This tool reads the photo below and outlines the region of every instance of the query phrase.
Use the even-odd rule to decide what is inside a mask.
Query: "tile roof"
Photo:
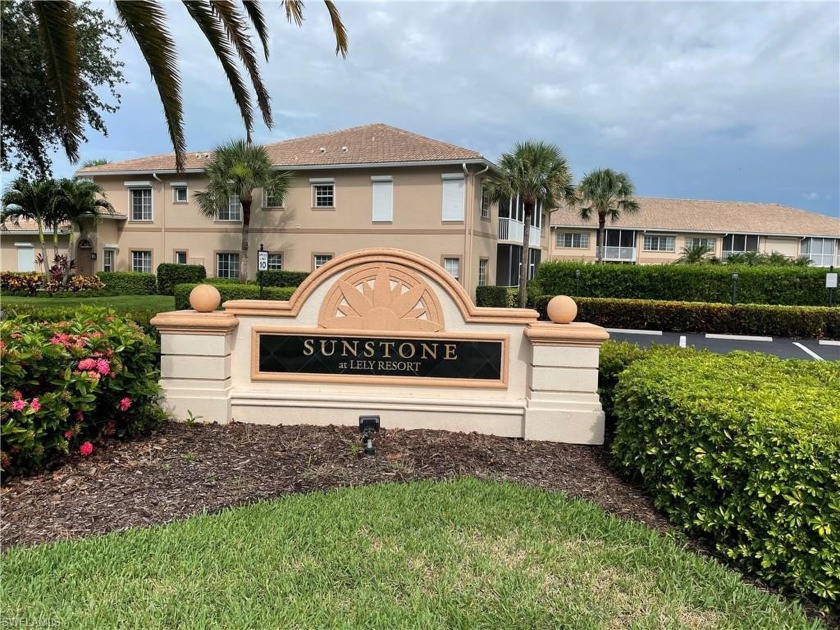
[[[840,238],[840,219],[777,204],[723,201],[655,198],[635,198],[640,206],[639,213],[621,215],[615,224],[607,220],[607,227],[615,227],[656,231],[730,233],[757,233],[771,235],[828,236]],[[551,225],[559,227],[597,227],[597,215],[584,222],[579,216],[578,210],[571,208],[560,208],[550,215]]]
[[[33,220],[29,219],[20,219],[17,223],[8,218],[5,222],[0,223],[0,232],[15,233],[38,233],[37,223]],[[59,225],[59,234],[65,234],[69,229],[69,223],[63,223]],[[44,227],[44,234],[52,234],[52,229]]]
[[[476,160],[484,160],[480,153],[383,124],[370,124],[331,132],[302,137],[264,145],[274,165],[284,167],[309,166],[319,166]],[[98,166],[78,169],[78,175],[128,171],[145,172],[175,170],[174,154],[164,154],[105,164]],[[188,152],[186,158],[186,169],[203,169],[213,153],[207,152]]]

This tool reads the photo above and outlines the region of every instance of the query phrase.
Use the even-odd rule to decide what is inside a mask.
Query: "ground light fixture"
[[[739,274],[736,272],[732,274],[732,304],[735,305],[737,300],[737,286]]]
[[[359,428],[364,446],[364,455],[369,456],[375,455],[375,450],[373,444],[373,434],[380,430],[380,416],[376,415],[359,416]]]

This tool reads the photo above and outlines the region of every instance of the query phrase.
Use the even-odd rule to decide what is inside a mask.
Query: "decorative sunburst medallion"
[[[443,312],[437,297],[425,281],[417,274],[403,267],[384,263],[370,263],[348,272],[337,281],[324,300],[319,315],[319,326],[329,329],[356,330],[431,332],[443,330],[444,326]]]

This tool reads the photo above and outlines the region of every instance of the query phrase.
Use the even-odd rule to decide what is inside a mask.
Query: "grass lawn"
[[[160,311],[170,311],[175,309],[174,296],[150,295],[123,295],[107,297],[75,297],[60,298],[38,297],[24,297],[2,296],[2,306],[29,305],[39,305],[47,308],[54,307],[72,307],[83,305],[110,307],[120,310],[143,309],[156,309]]]
[[[475,628],[819,628],[793,605],[743,583],[738,575],[643,526],[613,518],[594,505],[533,488],[467,479],[453,482],[390,484],[295,496],[157,527],[63,543],[11,549],[4,554],[1,599],[3,617],[23,624],[48,619],[57,627],[88,628]]]

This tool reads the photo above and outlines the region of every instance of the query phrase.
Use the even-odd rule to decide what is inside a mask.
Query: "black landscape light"
[[[375,450],[373,446],[373,434],[378,432],[380,429],[380,416],[371,415],[369,416],[359,416],[359,429],[362,436],[362,441],[364,444],[364,455],[369,456],[375,455]]]
[[[574,277],[575,275],[575,296],[580,296],[580,284],[581,272],[578,268],[578,270],[575,270]]]
[[[738,273],[732,273],[732,304],[735,305],[737,298],[737,291]]]

